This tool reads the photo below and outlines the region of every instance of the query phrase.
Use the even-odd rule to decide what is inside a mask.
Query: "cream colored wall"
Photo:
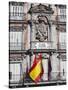
[[[52,65],[51,77],[52,81],[54,78],[55,80],[58,79],[59,74],[60,70],[59,58],[58,60],[57,55],[59,54],[54,53],[51,57],[51,67]]]
[[[47,81],[48,79],[48,59],[42,59],[43,69],[44,69],[44,73],[42,77],[43,81]]]
[[[51,41],[54,43],[52,45],[53,49],[57,49],[57,33],[56,26],[54,25],[52,25],[51,30]]]
[[[24,37],[24,49],[26,49],[27,43],[28,41],[27,36],[28,38],[27,34],[28,36],[28,30],[24,30],[24,35],[23,33]]]

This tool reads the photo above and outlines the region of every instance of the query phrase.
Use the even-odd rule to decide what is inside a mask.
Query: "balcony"
[[[63,42],[58,44],[59,45],[59,49],[66,49],[66,43]]]
[[[38,41],[31,41],[31,49],[53,49],[53,42],[49,41],[40,42]]]
[[[58,85],[61,85],[61,84],[66,84],[66,72],[64,72],[64,74],[62,72],[60,72],[60,75],[57,75],[57,72],[53,72],[52,74],[53,74],[54,77],[51,77],[50,80],[48,80],[48,73],[44,73],[44,76],[45,76],[45,80],[43,76],[40,78],[40,81],[37,84],[29,76],[28,74],[26,75],[26,73],[25,74],[13,74],[11,75],[10,84],[11,87],[16,87],[16,86],[31,86],[31,85],[40,85],[41,86],[41,85],[53,85],[54,84],[54,85],[57,85],[58,84]],[[55,76],[56,74],[57,76]],[[54,77],[56,77],[54,78]]]
[[[11,12],[9,13],[10,17],[10,20],[26,20],[26,14],[24,13],[15,13]]]
[[[66,22],[66,15],[59,15],[55,18],[60,22]]]
[[[23,50],[24,48],[24,44],[23,43],[11,42],[10,43],[10,50]]]

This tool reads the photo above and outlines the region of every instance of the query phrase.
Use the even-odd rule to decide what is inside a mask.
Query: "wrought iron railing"
[[[38,83],[39,84],[43,84],[44,82],[44,84],[48,83],[52,83],[52,82],[56,83],[58,80],[58,82],[62,81],[60,82],[66,81],[66,72],[63,73],[63,72],[58,73],[60,72],[52,72],[51,74],[54,76],[50,76],[50,79],[48,79],[48,73],[44,73],[45,77],[45,80],[42,75],[42,77],[41,77]],[[10,81],[10,85],[15,85],[15,84],[19,85],[23,85],[27,84],[28,85],[32,84],[36,84],[29,76],[28,74],[12,74]]]
[[[53,46],[55,46],[53,42],[49,41],[41,42],[36,41],[32,41],[31,44],[31,48],[28,49],[57,49]],[[21,42],[17,43],[18,42],[10,42],[10,48],[9,46],[10,50],[24,50],[25,48],[25,44]],[[56,46],[60,48],[58,49],[66,49],[66,43],[63,42],[56,45]]]
[[[61,49],[66,49],[66,43],[63,42],[58,44],[60,50]]]
[[[10,48],[9,46],[10,50],[23,50],[24,48],[24,43],[20,42],[19,43],[15,42],[10,42]]]
[[[15,13],[11,12],[10,14],[9,12],[10,18],[10,20],[26,20],[26,14],[24,13]]]
[[[56,17],[56,21],[57,20],[61,22],[66,22],[66,15],[57,15]]]

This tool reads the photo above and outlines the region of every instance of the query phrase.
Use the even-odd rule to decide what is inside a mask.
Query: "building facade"
[[[66,5],[54,5],[42,3],[35,3],[17,2],[9,2],[9,87],[21,87],[32,86],[49,85],[55,85],[60,84],[58,85],[65,84],[66,84]],[[42,55],[42,63],[44,71],[44,72],[40,80],[37,85],[32,81],[27,73],[33,64],[34,59],[35,55],[37,56],[40,52]]]

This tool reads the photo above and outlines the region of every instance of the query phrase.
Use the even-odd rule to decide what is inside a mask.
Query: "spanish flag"
[[[42,58],[42,55],[40,53],[37,58],[35,54],[35,56],[33,64],[29,71],[29,75],[34,82],[36,83],[40,80],[43,73]]]

